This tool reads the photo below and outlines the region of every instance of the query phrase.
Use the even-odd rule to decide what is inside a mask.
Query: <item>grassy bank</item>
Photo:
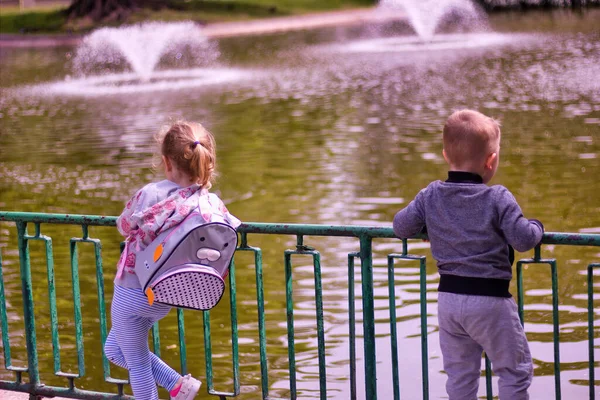
[[[60,32],[66,22],[66,15],[64,15],[65,5],[43,5],[21,12],[18,6],[0,6],[0,33],[17,33],[29,31],[54,32]]]
[[[282,16],[297,15],[314,12],[346,9],[373,6],[377,0],[245,0],[241,1],[225,0],[164,0],[164,6],[159,9],[142,8],[134,10],[124,21],[110,21],[99,24],[94,23],[89,19],[68,20],[66,12],[69,2],[56,5],[45,5],[21,11],[18,6],[0,6],[0,33],[51,33],[84,32],[100,26],[115,26],[146,21],[173,21],[190,20],[203,23],[225,21],[231,21]]]

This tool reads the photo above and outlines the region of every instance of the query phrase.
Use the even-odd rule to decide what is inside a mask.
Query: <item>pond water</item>
[[[503,127],[501,165],[493,182],[507,186],[515,195],[527,216],[542,219],[548,231],[600,233],[600,10],[590,10],[582,13],[560,12],[491,15],[489,23],[494,31],[473,39],[476,45],[420,47],[407,37],[411,30],[400,23],[374,28],[344,28],[220,40],[218,64],[231,77],[202,84],[167,86],[179,77],[169,75],[162,87],[141,91],[90,89],[71,91],[57,89],[73,71],[74,47],[0,49],[0,210],[118,215],[129,196],[146,182],[160,178],[152,173],[153,137],[161,125],[178,118],[203,122],[217,138],[219,179],[215,187],[235,215],[246,221],[390,226],[394,213],[432,180],[445,178],[446,168],[441,155],[440,128],[451,111],[468,106],[500,119]],[[589,263],[600,259],[600,249],[545,246],[541,255],[558,259],[563,399],[588,397],[587,291],[585,272]],[[334,238],[307,238],[322,254],[329,398],[349,398],[348,344],[347,253],[358,250],[358,241]],[[295,247],[295,237],[250,237],[250,244],[263,248],[270,391],[274,397],[289,397],[285,318],[284,249]],[[531,391],[533,399],[552,398],[554,392],[550,276],[545,266],[530,266],[525,273],[525,326],[534,358],[535,376]],[[420,369],[418,271],[413,264],[398,267],[396,284],[400,361],[400,385],[403,398],[421,398]],[[294,265],[298,388],[302,398],[319,398],[312,261],[299,256]],[[248,254],[236,256],[238,288],[242,398],[259,398],[260,384],[253,261]],[[76,361],[68,242],[81,229],[43,225],[42,232],[54,238],[63,371],[76,371]],[[83,388],[109,391],[113,387],[103,383],[92,248],[83,246],[80,263],[87,373],[80,383]],[[375,297],[379,395],[382,399],[391,398],[386,254],[400,250],[399,241],[374,242]],[[3,222],[0,234],[14,360],[26,360],[15,227]],[[41,375],[45,383],[64,385],[64,380],[53,377],[43,244],[31,243]],[[431,399],[445,398],[444,379],[437,337],[436,294],[437,274],[426,243],[413,243],[410,251],[428,256],[428,315]],[[228,307],[221,305],[212,313],[217,387],[228,390],[231,384]],[[188,362],[190,373],[204,377],[201,314],[186,311]],[[109,300],[120,240],[114,228],[95,228],[90,234],[103,240],[103,259]],[[173,312],[161,325],[162,353],[167,361],[178,366],[177,330]],[[359,350],[358,384],[363,385],[362,354]],[[378,35],[402,37],[364,44]],[[0,368],[1,380],[13,376]],[[125,376],[115,367],[112,376]]]

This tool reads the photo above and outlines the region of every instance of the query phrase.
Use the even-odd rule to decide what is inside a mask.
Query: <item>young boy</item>
[[[492,363],[493,372],[499,377],[499,396],[501,400],[514,400],[529,399],[528,391],[533,375],[533,368],[528,343],[519,319],[516,304],[508,290],[512,276],[513,248],[519,251],[528,251],[541,242],[544,229],[539,221],[526,219],[512,194],[503,185],[487,186],[498,168],[501,136],[499,124],[493,119],[471,109],[454,112],[448,119],[443,130],[443,156],[449,166],[448,178],[445,182],[435,181],[419,192],[413,201],[393,218],[394,233],[401,238],[413,236],[426,229],[440,275],[438,302],[438,317],[444,368],[448,376],[446,387],[450,400],[476,400],[481,370],[482,351],[486,352]]]

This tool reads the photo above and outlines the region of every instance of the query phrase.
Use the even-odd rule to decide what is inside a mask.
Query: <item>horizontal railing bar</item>
[[[296,235],[319,236],[359,237],[364,236],[374,238],[396,238],[391,227],[354,226],[334,225],[302,224],[261,223],[244,223],[237,230],[244,233],[267,234],[283,234]],[[417,238],[426,238],[424,236]]]
[[[33,385],[29,383],[20,383],[0,381],[0,389],[10,391],[27,393],[39,396],[50,397],[54,397],[58,396],[66,398],[93,400],[134,400],[133,396],[99,392],[74,388],[74,389],[62,387],[49,386],[44,384],[38,385]]]
[[[396,238],[391,227],[357,226],[337,225],[301,224],[266,223],[256,223],[251,222],[243,224],[238,228],[238,232],[245,233],[268,234],[285,234],[294,235],[327,236],[356,237],[365,236],[375,238]],[[95,226],[115,226],[117,217],[111,216],[101,216],[66,214],[54,214],[19,212],[0,212],[0,221],[42,223],[71,224]],[[552,244],[586,246],[600,246],[600,234],[545,232],[541,244]],[[410,239],[425,239],[426,235],[418,235]]]
[[[562,245],[594,246],[600,246],[600,234],[590,234],[570,233],[548,232],[544,234],[544,235],[541,243],[547,245],[551,244]]]
[[[33,213],[29,212],[0,212],[0,221],[28,222],[37,223],[73,224],[79,225],[102,226],[116,226],[117,217],[109,216],[80,215],[74,214]]]

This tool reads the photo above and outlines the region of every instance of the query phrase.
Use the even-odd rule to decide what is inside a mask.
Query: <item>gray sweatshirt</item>
[[[500,185],[490,186],[483,184],[480,175],[464,172],[450,171],[447,182],[435,181],[419,192],[413,201],[394,216],[393,228],[396,235],[401,238],[411,237],[421,232],[425,227],[430,241],[432,254],[436,260],[440,275],[473,278],[462,281],[468,286],[485,283],[475,278],[502,280],[508,294],[508,283],[512,277],[512,261],[509,256],[510,246],[521,252],[532,249],[541,241],[544,229],[540,221],[525,219],[516,200],[509,190]],[[460,290],[443,290],[441,286],[439,291],[464,292]],[[494,295],[482,293],[473,293],[467,289],[468,294]],[[455,282],[456,278],[450,276],[447,280]]]

